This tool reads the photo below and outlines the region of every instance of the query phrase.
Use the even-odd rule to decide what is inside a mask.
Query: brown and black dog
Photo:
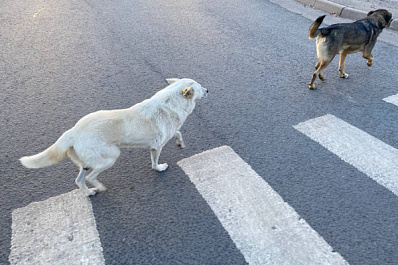
[[[309,39],[312,39],[316,37],[317,62],[315,66],[316,71],[313,73],[311,81],[309,84],[309,89],[316,89],[315,80],[318,75],[322,82],[325,78],[322,72],[329,64],[337,54],[340,54],[339,67],[339,74],[341,78],[346,78],[349,76],[345,72],[345,62],[347,54],[362,51],[362,57],[367,59],[367,65],[372,66],[373,58],[371,52],[376,42],[377,38],[384,28],[389,26],[392,20],[392,14],[386,10],[382,9],[379,9],[374,11],[370,11],[364,19],[358,20],[352,23],[346,23],[334,24],[327,27],[318,29],[322,22],[325,16],[320,16],[314,21],[309,30]]]

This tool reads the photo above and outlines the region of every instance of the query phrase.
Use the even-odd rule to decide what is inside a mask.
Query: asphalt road
[[[84,115],[100,109],[126,108],[151,96],[166,85],[165,77],[190,77],[209,89],[209,97],[200,102],[181,130],[187,145],[185,150],[179,150],[172,141],[165,146],[160,158],[161,163],[167,162],[170,167],[166,172],[158,173],[151,170],[149,150],[134,149],[124,150],[116,165],[98,177],[110,190],[91,199],[107,264],[245,264],[245,260],[202,197],[176,163],[181,159],[221,145],[229,145],[292,206],[325,240],[351,264],[397,264],[398,200],[397,196],[292,127],[301,122],[331,113],[397,149],[398,107],[381,100],[397,93],[398,47],[378,41],[374,50],[374,64],[370,69],[360,54],[348,56],[346,70],[351,78],[345,80],[338,78],[336,58],[325,71],[327,82],[317,81],[318,89],[310,92],[307,87],[316,59],[314,40],[308,40],[309,19],[265,0],[201,1],[136,0],[132,1],[87,0],[83,1],[6,0],[0,11],[0,76],[0,125],[0,176],[0,265],[8,262],[11,234],[11,213],[13,209],[77,189],[74,180],[79,170],[68,160],[49,168],[28,171],[19,164],[18,158],[44,150]]]

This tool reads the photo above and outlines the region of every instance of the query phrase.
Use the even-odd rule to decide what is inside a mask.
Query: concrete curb
[[[334,14],[343,18],[345,18],[353,20],[357,20],[366,17],[367,13],[367,12],[344,6],[327,0],[296,0],[296,1],[308,6],[313,7],[313,8],[322,10],[331,14]],[[393,20],[389,28],[387,29],[398,31],[398,20]]]

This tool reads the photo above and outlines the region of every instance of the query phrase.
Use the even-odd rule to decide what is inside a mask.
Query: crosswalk
[[[380,184],[392,191],[396,195],[398,195],[398,150],[388,145],[374,137],[359,129],[328,113],[327,115],[306,121],[293,127],[323,146],[346,162],[352,165]]]
[[[276,191],[228,146],[222,146],[181,160],[177,163],[185,173],[205,200],[244,257],[248,264],[349,264],[346,260],[327,243]],[[41,202],[35,202],[12,212],[12,232],[10,264],[105,264],[103,253],[90,201],[78,190],[73,191]],[[305,135],[398,196],[398,150],[362,130],[331,114],[326,114],[291,126],[298,132]],[[398,106],[398,94],[382,100]]]
[[[383,99],[383,100],[387,102],[395,105],[398,106],[398,94],[394,95],[393,95]]]
[[[95,219],[90,201],[79,189],[74,191],[39,202],[35,202],[21,208],[14,210],[12,214],[12,240],[11,252],[9,258],[11,265],[36,264],[71,264],[100,265],[105,264],[98,232],[96,228]]]
[[[289,205],[246,163],[228,146],[222,146],[183,160],[177,163],[185,172],[209,205],[249,264],[314,264],[314,260],[319,264],[348,264],[342,257],[329,246],[319,234],[315,231],[295,212],[293,208]]]

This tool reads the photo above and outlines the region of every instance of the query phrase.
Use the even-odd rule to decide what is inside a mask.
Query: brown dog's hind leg
[[[321,81],[325,81],[325,77],[322,72],[321,73],[320,71],[318,76]],[[319,67],[320,65],[320,64],[319,60],[315,66],[316,71]]]
[[[322,81],[325,81],[326,79],[322,72],[320,70],[318,77],[319,75],[319,79]]]
[[[322,70],[326,68],[329,65],[330,61],[324,62],[326,61],[318,61],[316,65],[316,71],[313,73],[311,81],[309,84],[309,89],[313,89],[312,90],[316,89],[315,81],[317,76],[319,76],[319,77],[322,81],[326,79],[325,78],[323,74],[322,75]]]
[[[340,53],[339,64],[339,74],[340,78],[348,78],[349,75],[346,73],[345,72],[345,64],[347,53],[342,52]]]
[[[316,87],[315,83],[314,83],[317,76],[316,70],[312,76],[312,78],[309,84],[309,89],[313,89],[312,90],[316,89]]]
[[[315,66],[315,71],[312,76],[311,80],[309,84],[309,89],[313,89],[312,90],[316,89],[316,87],[315,83],[314,83],[318,74],[317,73],[318,69],[320,65],[320,61],[318,60]]]

